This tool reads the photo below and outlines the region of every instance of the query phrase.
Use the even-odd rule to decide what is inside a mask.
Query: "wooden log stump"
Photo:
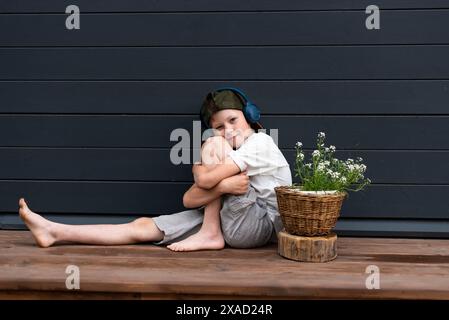
[[[283,230],[284,231],[279,232],[278,249],[278,253],[282,256],[286,258],[298,261],[311,262],[325,262],[333,260],[337,257],[337,236],[334,232],[326,236],[320,236],[312,237],[292,235]]]

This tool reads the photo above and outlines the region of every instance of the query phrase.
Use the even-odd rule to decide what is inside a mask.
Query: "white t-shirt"
[[[279,217],[277,200],[274,188],[281,185],[292,185],[292,178],[289,165],[282,153],[271,137],[265,133],[261,132],[255,133],[255,132],[250,135],[238,149],[229,152],[228,155],[237,165],[241,171],[247,170],[251,186],[255,189],[258,197],[266,202],[269,217],[273,221],[276,231],[279,232],[282,227],[282,223]]]

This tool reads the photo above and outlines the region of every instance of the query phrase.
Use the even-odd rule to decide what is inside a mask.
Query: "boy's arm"
[[[190,188],[190,189],[186,191],[183,197],[183,203],[184,207],[189,208],[195,208],[200,207],[207,204],[220,197],[223,193],[220,184],[208,190],[200,188],[195,182]]]
[[[211,189],[224,179],[240,173],[240,169],[234,161],[228,156],[223,164],[218,164],[212,169],[208,168],[203,165],[195,164],[193,167],[193,172],[195,183],[200,187],[204,189]]]
[[[183,199],[183,203],[186,208],[194,208],[202,206],[207,204],[218,198],[224,194],[233,194],[238,195],[246,193],[249,185],[249,179],[245,172],[240,173],[240,174],[227,178],[223,180],[214,187],[210,189],[205,189],[201,188],[195,183],[191,186],[189,190],[184,194]]]

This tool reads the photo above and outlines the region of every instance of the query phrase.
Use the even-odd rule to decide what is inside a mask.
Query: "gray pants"
[[[225,242],[230,246],[236,248],[251,248],[265,245],[271,240],[276,239],[276,233],[272,222],[267,213],[266,204],[256,196],[256,193],[253,187],[249,186],[247,193],[243,195],[226,195],[222,196],[222,208],[220,212],[221,226]],[[158,228],[165,233],[164,239],[154,244],[168,244],[182,240],[199,231],[203,222],[204,212],[204,208],[188,210],[173,214],[160,216],[153,219]]]

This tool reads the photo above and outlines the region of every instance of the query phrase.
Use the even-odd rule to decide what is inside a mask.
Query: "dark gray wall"
[[[367,175],[374,182],[365,192],[351,193],[344,205],[338,226],[339,234],[441,237],[449,237],[449,2],[441,0],[417,1],[394,0],[376,1],[381,10],[381,30],[367,30],[365,9],[372,1],[115,1],[22,0],[0,2],[0,228],[22,228],[16,212],[18,197],[26,197],[33,209],[55,220],[72,223],[122,222],[140,216],[167,214],[182,210],[182,195],[192,181],[190,165],[175,166],[170,163],[170,132],[177,127],[191,130],[202,99],[209,90],[224,85],[240,86],[262,109],[265,128],[279,128],[279,144],[292,164],[294,143],[301,140],[308,151],[313,150],[317,131],[326,131],[328,144],[336,144],[340,158],[363,156],[368,167]],[[81,30],[65,29],[65,7],[71,4],[79,5],[81,12]]]

